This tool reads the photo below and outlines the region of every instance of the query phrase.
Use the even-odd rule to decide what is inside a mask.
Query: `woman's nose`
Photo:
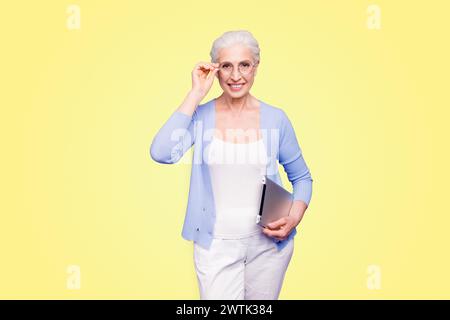
[[[238,81],[241,77],[241,75],[239,71],[237,70],[233,70],[231,75],[231,79],[234,81]]]

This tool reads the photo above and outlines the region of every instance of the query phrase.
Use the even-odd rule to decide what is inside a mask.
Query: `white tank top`
[[[262,139],[248,143],[237,143],[229,142],[213,136],[208,152],[207,162],[209,167],[216,212],[216,217],[213,236],[228,239],[233,239],[245,237],[261,232],[261,228],[256,223],[256,217],[259,212],[260,200],[262,189],[262,176],[266,173],[267,157],[265,146]]]

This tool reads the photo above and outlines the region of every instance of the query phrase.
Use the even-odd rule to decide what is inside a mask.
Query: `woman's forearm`
[[[192,116],[197,107],[200,103],[203,98],[202,95],[192,90],[190,91],[189,91],[181,105],[178,107],[177,111],[181,112],[190,116]]]
[[[176,109],[155,135],[150,148],[151,157],[157,162],[169,164],[176,163],[192,145],[194,140],[194,124],[196,109],[203,98],[197,93],[193,91],[190,91],[180,106]]]
[[[289,215],[294,217],[296,220],[298,225],[302,219],[307,208],[308,207],[306,203],[300,200],[294,200]]]

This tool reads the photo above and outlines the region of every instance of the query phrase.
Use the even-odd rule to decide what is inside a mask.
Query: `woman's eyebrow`
[[[243,60],[238,63],[245,62],[249,62],[250,61],[248,58],[247,60]],[[220,62],[223,63],[232,63],[229,61],[222,61],[224,62]]]

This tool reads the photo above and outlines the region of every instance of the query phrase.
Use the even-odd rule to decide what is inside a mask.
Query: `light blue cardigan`
[[[198,105],[192,116],[188,115],[177,110],[173,113],[156,134],[150,146],[150,155],[154,161],[165,164],[173,164],[179,161],[184,154],[194,144],[189,192],[186,213],[182,233],[183,238],[190,241],[194,241],[208,250],[213,239],[213,230],[215,219],[215,210],[213,194],[209,174],[209,168],[204,156],[214,133],[215,127],[215,98],[205,103]],[[304,159],[292,125],[285,112],[281,109],[258,100],[260,104],[260,129],[269,160],[266,168],[268,177],[275,181],[282,187],[282,182],[279,174],[277,161],[282,165],[293,188],[293,199],[302,201],[309,205],[312,193],[312,178]],[[272,238],[280,251],[298,232],[295,227],[283,242]]]

